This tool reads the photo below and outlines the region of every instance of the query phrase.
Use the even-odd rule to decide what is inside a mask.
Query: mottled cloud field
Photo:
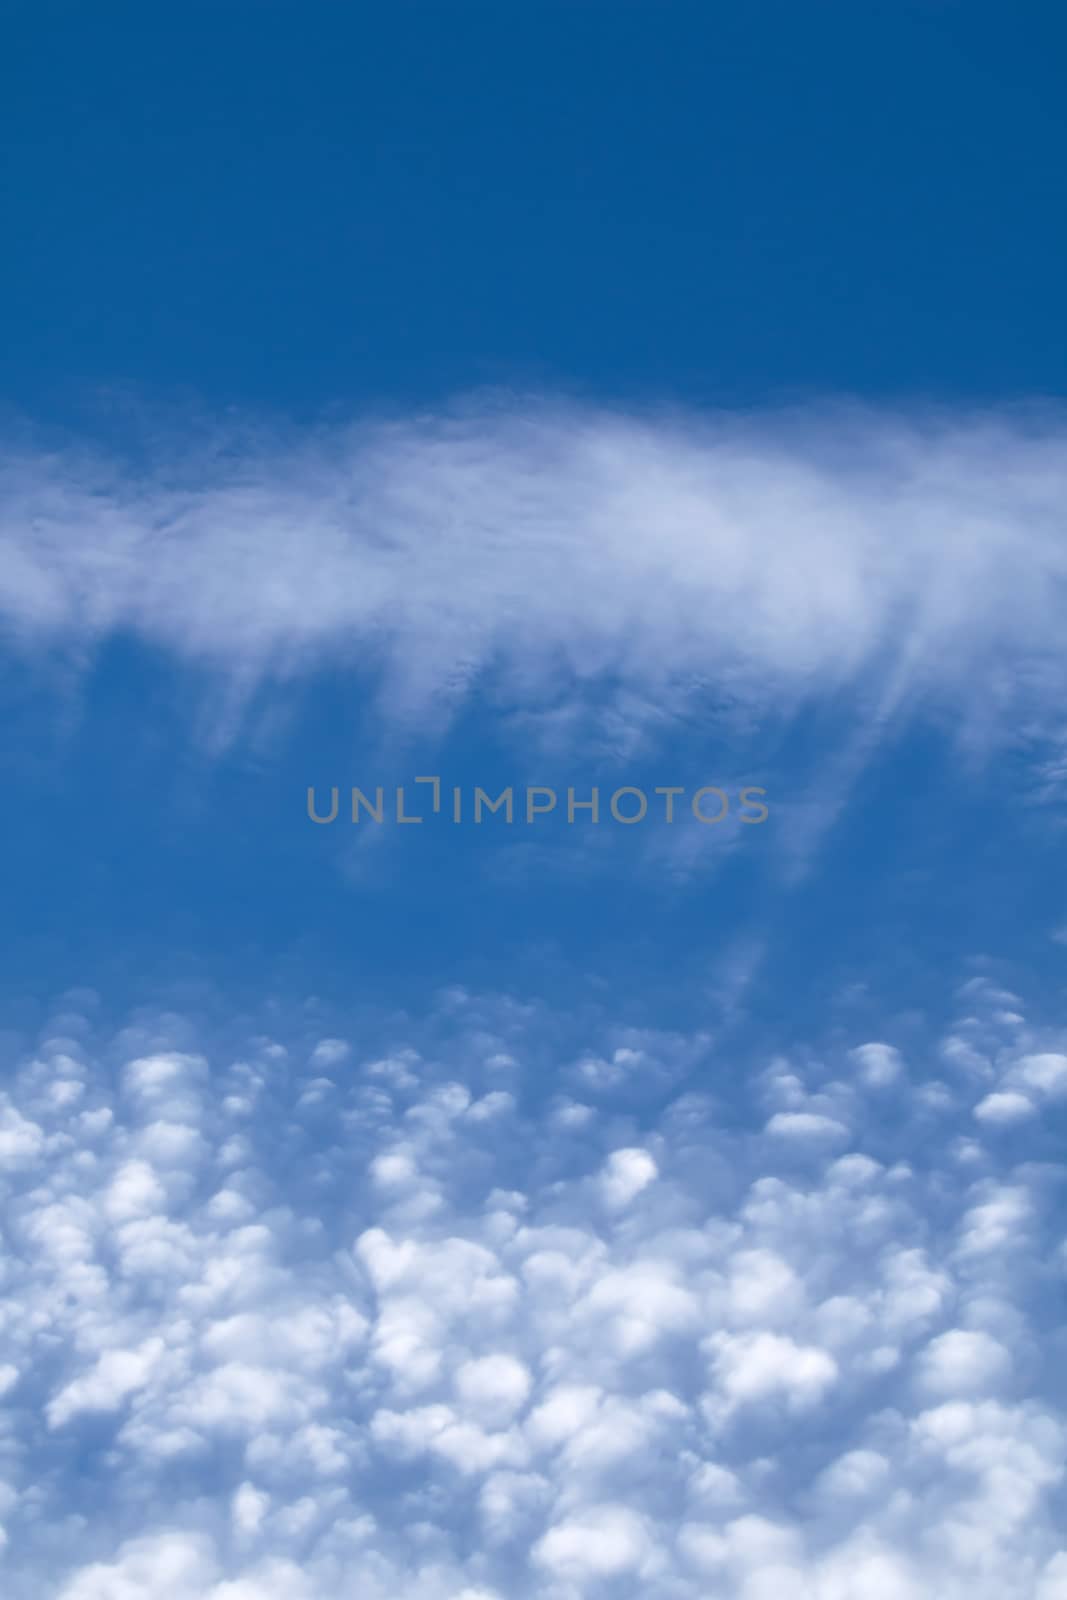
[[[1027,1020],[1020,998],[976,978],[956,996],[958,1021],[940,1036],[850,1037],[771,1059],[722,1058],[707,1037],[589,1027],[514,998],[446,993],[431,1017],[383,1024],[377,1038],[322,1036],[313,1012],[276,1015],[270,1031],[236,1035],[202,1018],[144,1014],[105,1029],[89,994],[70,995],[13,1066],[0,1107],[3,1248],[0,1311],[2,1587],[19,1600],[504,1600],[652,1595],[684,1600],[1065,1600],[1063,1289],[1067,1267],[1060,1188],[1067,1059],[1063,1030]]]

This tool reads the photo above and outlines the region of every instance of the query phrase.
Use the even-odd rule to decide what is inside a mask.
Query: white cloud
[[[1010,1124],[1025,1120],[1034,1115],[1036,1108],[1031,1100],[1024,1095],[1011,1091],[992,1093],[981,1100],[975,1108],[974,1115],[980,1120],[993,1124]]]
[[[819,1491],[832,1499],[865,1497],[881,1489],[890,1471],[890,1462],[884,1455],[869,1449],[848,1450],[822,1472],[818,1480]]]
[[[654,1159],[644,1150],[636,1148],[626,1148],[613,1151],[606,1163],[600,1178],[601,1193],[606,1204],[614,1210],[626,1207],[655,1180],[658,1170]]]
[[[232,1503],[232,1513],[234,1525],[238,1532],[247,1535],[254,1535],[259,1532],[265,1515],[270,1505],[270,1497],[250,1483],[246,1482],[240,1485],[234,1495]]]
[[[83,1412],[105,1412],[115,1410],[127,1396],[144,1385],[163,1354],[164,1343],[155,1337],[136,1350],[107,1350],[102,1353],[91,1370],[62,1389],[47,1405],[49,1427],[57,1428]]]
[[[583,1581],[588,1579],[615,1578],[628,1574],[639,1574],[648,1562],[653,1549],[644,1518],[625,1507],[605,1505],[591,1507],[583,1512],[565,1518],[550,1528],[534,1548],[533,1559],[563,1577]]]
[[[1008,1351],[989,1335],[981,1331],[952,1329],[933,1339],[923,1352],[919,1364],[920,1381],[925,1389],[938,1395],[964,1395],[984,1392],[999,1386],[1000,1380],[1010,1371],[1011,1363]]]
[[[708,1340],[717,1381],[730,1407],[780,1399],[791,1409],[802,1409],[818,1403],[838,1378],[838,1369],[833,1357],[826,1351],[812,1346],[800,1345],[788,1336],[763,1331],[735,1336],[719,1334]]]
[[[820,1113],[808,1112],[778,1112],[771,1117],[766,1126],[766,1132],[770,1135],[793,1141],[837,1141],[848,1137],[848,1128],[839,1121]]]
[[[201,1600],[217,1571],[210,1546],[206,1540],[179,1534],[166,1534],[132,1541],[125,1545],[113,1563],[93,1563],[82,1571],[61,1591],[61,1600],[139,1600],[150,1593],[162,1600]]]
[[[1067,1095],[1067,1055],[1057,1052],[1044,1052],[1025,1056],[1018,1062],[1017,1073],[1019,1080],[1027,1086],[1041,1092],[1050,1097],[1059,1097]]]
[[[895,1048],[884,1043],[870,1042],[857,1047],[851,1052],[851,1056],[857,1065],[864,1083],[873,1088],[882,1088],[895,1082],[902,1073],[903,1063],[899,1053]]]
[[[530,1373],[522,1362],[507,1354],[493,1354],[464,1362],[458,1369],[455,1376],[456,1390],[466,1409],[482,1421],[495,1426],[507,1425],[523,1407],[531,1389]]]
[[[31,1165],[43,1150],[44,1136],[40,1127],[24,1116],[3,1095],[0,1099],[0,1160],[6,1166]]]

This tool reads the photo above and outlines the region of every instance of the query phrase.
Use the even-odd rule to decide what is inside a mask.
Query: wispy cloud
[[[19,449],[2,472],[0,620],[16,647],[31,653],[59,648],[86,659],[106,636],[127,632],[208,673],[238,709],[260,684],[298,681],[325,664],[364,668],[377,682],[390,717],[416,720],[456,703],[474,684],[559,733],[560,706],[573,726],[589,714],[653,726],[695,699],[724,715],[858,689],[869,721],[915,701],[950,708],[980,730],[1010,712],[1040,709],[1067,675],[1062,629],[1067,571],[1067,421],[1059,414],[904,415],[843,408],[801,414],[633,416],[571,404],[499,401],[461,405],[447,415],[282,433],[177,439],[136,469],[85,449]]]

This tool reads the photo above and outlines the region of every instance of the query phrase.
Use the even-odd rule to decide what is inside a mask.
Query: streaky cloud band
[[[694,695],[744,712],[862,688],[866,715],[876,719],[921,700],[982,721],[1043,707],[1064,684],[1063,604],[1067,559],[1067,422],[1057,409],[885,412],[840,405],[758,415],[634,414],[544,399],[471,399],[440,415],[301,429],[182,432],[135,469],[81,445],[13,450],[0,478],[0,625],[11,646],[32,660],[59,649],[85,661],[111,635],[132,635],[219,682],[238,708],[259,684],[299,681],[325,666],[372,670],[386,716],[405,725],[438,719],[478,684],[521,706],[601,690],[630,717],[654,722]]]

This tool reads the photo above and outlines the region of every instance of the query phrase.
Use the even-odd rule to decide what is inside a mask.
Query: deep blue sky
[[[5,6],[0,94],[5,234],[0,283],[6,325],[0,379],[8,405],[37,417],[82,418],[109,396],[122,410],[132,395],[307,415],[426,400],[488,382],[740,404],[828,391],[953,397],[1064,393],[1067,374],[1062,325],[1066,15],[1058,4],[918,3],[608,3],[307,5],[264,3],[79,6],[12,2]]]
[[[285,425],[390,410],[401,416],[483,385],[540,389],[629,405],[763,406],[812,397],[1006,403],[1067,394],[1063,315],[1065,115],[1060,77],[1067,27],[1062,7],[1042,4],[546,3],[6,6],[0,92],[5,244],[0,256],[1,394],[12,427],[58,423],[154,461],[154,439],[228,415],[274,414]],[[443,952],[472,979],[518,963],[532,980],[639,968],[657,996],[751,934],[771,943],[769,1008],[801,1007],[890,945],[879,969],[914,984],[968,931],[976,947],[1046,938],[1060,911],[1043,835],[1016,880],[971,876],[972,863],[996,856],[986,825],[1007,791],[999,768],[967,787],[946,755],[888,749],[817,880],[771,895],[781,859],[744,858],[714,885],[665,883],[649,900],[621,868],[592,891],[534,873],[514,885],[480,878],[465,847],[407,853],[395,875],[346,882],[302,817],[305,782],[379,781],[352,761],[358,688],[319,683],[272,765],[239,753],[211,766],[183,732],[188,682],[122,639],[103,652],[69,705],[14,673],[4,694],[14,778],[0,803],[8,855],[6,928],[23,973],[170,970],[191,951],[253,974],[259,962],[310,948],[310,964],[399,983],[441,971]],[[898,793],[928,780],[951,786],[936,826],[920,813],[902,832]],[[471,782],[483,780],[492,719],[453,756]],[[688,742],[652,778],[669,782],[682,762],[706,782],[703,747]],[[769,754],[756,743],[746,777],[757,778]]]

